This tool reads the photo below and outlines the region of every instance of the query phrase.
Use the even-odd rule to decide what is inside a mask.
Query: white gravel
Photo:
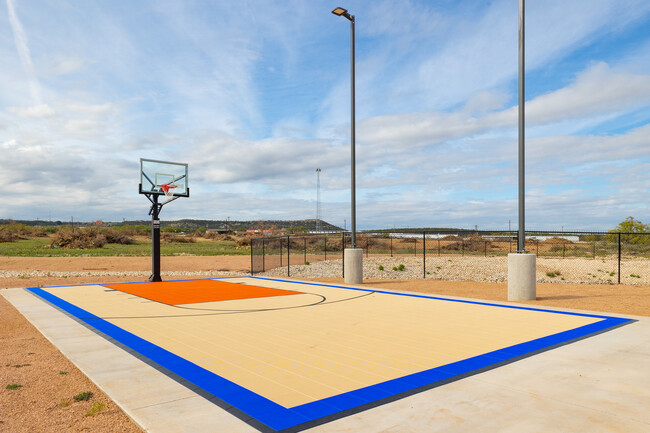
[[[507,256],[484,257],[480,256],[431,256],[426,259],[426,277],[424,273],[422,257],[405,256],[399,257],[374,257],[363,258],[363,271],[365,279],[421,279],[425,277],[433,279],[489,282],[500,283],[507,282]],[[606,284],[617,283],[618,265],[616,259],[556,258],[537,258],[537,282],[593,283]],[[291,265],[290,277],[304,278],[342,277],[342,259],[317,262],[313,262],[308,265]],[[624,260],[621,265],[621,284],[650,285],[650,260],[639,259],[637,260]],[[287,267],[283,266],[257,275],[272,276],[287,276]],[[405,266],[402,271],[393,269],[401,265]],[[378,269],[382,266],[383,270]]]

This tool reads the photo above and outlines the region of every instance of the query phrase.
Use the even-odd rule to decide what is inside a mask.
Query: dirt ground
[[[121,410],[51,344],[10,304],[0,295],[0,431],[9,433],[40,432],[137,432],[141,431]],[[132,275],[119,275],[119,272],[150,271],[152,262],[148,258],[128,257],[34,258],[0,257],[0,288],[4,288],[137,281]],[[539,283],[537,287],[537,300],[527,303],[533,305],[578,309],[599,312],[646,316],[650,316],[650,287],[646,286]],[[385,290],[399,290],[506,302],[507,288],[506,283],[481,283],[466,281],[418,280],[388,280],[368,279],[364,285]],[[250,268],[250,256],[178,256],[162,258],[162,271],[191,271],[195,272],[232,271],[246,274]],[[94,395],[87,401],[75,402],[74,396],[84,392],[90,392]],[[317,278],[312,280],[330,283],[343,283],[342,278]],[[47,276],[48,272],[74,272],[75,276]],[[93,405],[105,405],[100,411],[91,416],[86,416]],[[22,272],[41,271],[38,276],[25,277]],[[6,389],[8,385],[23,385],[16,389]]]

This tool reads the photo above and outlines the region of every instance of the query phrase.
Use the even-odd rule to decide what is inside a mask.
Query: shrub
[[[106,406],[103,402],[97,401],[93,403],[93,405],[85,414],[86,417],[92,416],[104,409]]]
[[[166,242],[189,243],[195,243],[196,239],[193,237],[188,236],[176,235],[168,232],[164,232],[162,233],[161,234],[161,241]]]
[[[51,248],[78,249],[101,248],[106,244],[106,237],[102,234],[100,234],[98,229],[81,229],[75,230],[67,227],[59,230],[56,234],[54,239],[51,244]]]
[[[381,265],[379,265],[378,270],[383,271],[384,269],[385,268]]]
[[[76,395],[73,397],[75,401],[79,402],[82,401],[88,401],[89,399],[93,397],[93,393],[91,392],[86,391]]]

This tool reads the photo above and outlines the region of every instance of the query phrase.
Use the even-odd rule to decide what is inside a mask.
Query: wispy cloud
[[[6,0],[10,23],[13,32],[15,45],[18,52],[21,63],[28,80],[32,101],[34,105],[42,105],[40,85],[35,72],[28,44],[28,40],[21,23],[16,13],[15,8],[14,0]]]

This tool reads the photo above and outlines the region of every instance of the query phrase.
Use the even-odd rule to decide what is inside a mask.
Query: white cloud
[[[579,75],[574,83],[564,88],[546,95],[542,95],[527,103],[526,108],[527,118],[533,123],[550,123],[565,119],[571,119],[598,115],[604,113],[617,113],[623,111],[630,111],[648,105],[650,98],[650,75],[637,75],[625,73],[616,73],[604,61],[594,65]]]
[[[25,73],[28,79],[32,100],[35,105],[41,105],[42,102],[39,83],[36,76],[30,52],[28,45],[28,41],[22,25],[16,13],[15,9],[14,0],[6,0],[9,16],[9,18],[14,37],[15,44]]]
[[[59,76],[71,75],[80,71],[85,67],[86,63],[84,59],[76,57],[63,55],[56,55],[52,60],[47,72],[52,75]]]
[[[8,107],[8,111],[15,113],[20,116],[26,118],[35,118],[35,119],[51,117],[54,116],[55,112],[51,107],[46,104],[35,105],[37,106],[25,107]]]

